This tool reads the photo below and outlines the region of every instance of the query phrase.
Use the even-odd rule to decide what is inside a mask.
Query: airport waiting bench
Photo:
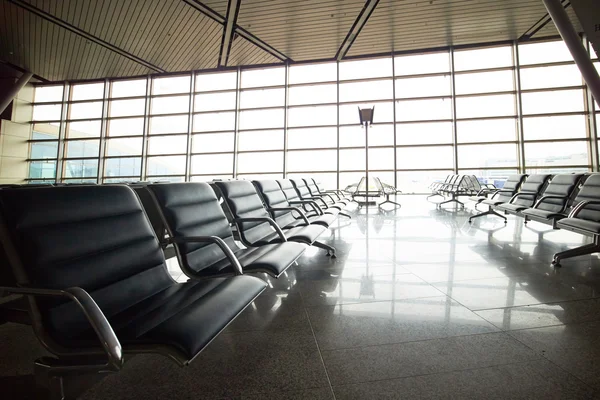
[[[59,399],[64,395],[63,378],[68,375],[119,371],[124,363],[124,354],[160,353],[182,366],[189,364],[216,336],[265,290],[267,284],[262,280],[245,274],[237,267],[232,276],[209,279],[193,279],[183,283],[176,283],[168,273],[163,253],[153,229],[134,191],[126,185],[86,186],[10,189],[0,190],[0,239],[15,281],[2,281],[4,292],[25,296],[28,300],[28,311],[34,331],[40,341],[54,356],[35,360],[36,373],[48,375],[50,388]]]

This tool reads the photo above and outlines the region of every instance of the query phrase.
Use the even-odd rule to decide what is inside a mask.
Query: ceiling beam
[[[537,33],[542,29],[549,23],[552,21],[552,20],[548,13],[547,13],[541,18],[526,31],[519,39],[519,41],[526,41],[530,39]],[[566,9],[571,5],[570,1],[566,0],[562,0],[563,7]]]
[[[116,46],[113,45],[58,18],[32,5],[21,0],[8,0],[9,2],[30,12],[40,17],[45,20],[55,24],[92,42],[110,50],[133,61],[157,72],[166,72],[165,70]]]
[[[335,59],[339,61],[343,59],[346,55],[350,49],[355,40],[358,36],[365,25],[378,4],[380,0],[367,0],[364,6],[341,45],[336,54]]]
[[[245,29],[234,23],[234,33],[242,37],[268,53],[282,61],[293,61],[291,58],[268,44]],[[210,18],[224,25],[226,24],[227,19],[198,0],[182,0],[184,2]],[[229,13],[229,5],[228,7],[228,15]]]
[[[240,8],[241,0],[229,0],[228,3],[227,12],[224,26],[223,27],[223,32],[219,56],[218,66],[221,67],[227,66],[229,56],[235,33],[235,29]]]

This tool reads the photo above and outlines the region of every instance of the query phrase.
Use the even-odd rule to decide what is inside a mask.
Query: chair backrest
[[[494,199],[495,200],[503,202],[508,202],[512,197],[519,189],[523,181],[527,175],[521,174],[517,174],[513,175],[509,175],[502,189]]]
[[[294,186],[290,180],[288,179],[284,179],[280,180],[276,180],[284,194],[288,201],[297,201],[301,200]]]
[[[264,205],[253,184],[249,181],[238,180],[240,181],[228,181],[214,182],[214,184],[222,194],[225,203],[234,218],[239,218],[270,217]],[[253,243],[259,241],[273,233],[273,228],[266,222],[243,222],[235,224],[239,227],[240,238],[247,243]]]
[[[582,201],[591,200],[600,201],[600,173],[595,174],[590,174],[584,182],[573,203],[573,207]],[[600,222],[600,205],[590,205],[584,209],[578,214],[577,218],[598,222]]]
[[[556,212],[562,212],[567,204],[568,200],[572,195],[583,175],[584,174],[559,174],[553,176],[550,180],[542,195],[543,196],[564,196],[564,199],[548,199],[538,205],[537,208],[545,211]]]
[[[521,196],[514,200],[514,204],[524,205],[530,207],[534,204],[537,198],[539,197],[548,181],[551,176],[550,174],[533,174],[528,176],[524,182],[521,185],[519,193],[525,193],[533,195],[531,196]]]
[[[131,184],[130,186],[135,192],[140,200],[145,211],[149,219],[157,237],[163,246],[166,245],[165,236],[165,225],[155,202],[152,198],[149,191],[146,188],[148,184]]]
[[[169,183],[148,185],[147,189],[160,213],[169,234],[172,238],[198,236],[217,236],[224,240],[231,249],[235,251],[236,247],[229,224],[215,193],[208,183],[200,182],[189,182],[187,183]],[[189,269],[198,272],[225,258],[223,253],[216,244],[182,242],[174,244],[175,251],[183,269]]]
[[[304,182],[309,191],[312,196],[320,196],[321,194],[319,188],[317,187],[312,179],[302,179]]]
[[[280,186],[276,180],[256,180],[252,182],[263,199],[266,206],[270,208],[287,207],[291,207],[285,195]],[[271,211],[270,213],[278,224],[283,227],[284,227],[296,221],[296,220],[291,211]]]
[[[311,193],[310,190],[306,184],[302,179],[290,179],[291,182],[300,198],[303,199],[314,197]]]
[[[0,190],[0,216],[2,220],[1,239],[19,285],[29,285],[36,288],[57,289],[80,287],[89,293],[109,320],[152,295],[166,289],[174,283],[167,271],[164,256],[150,223],[138,199],[132,189],[126,186],[96,186],[86,185],[28,189]],[[91,328],[75,302],[49,297],[32,300],[32,313],[40,318],[31,318],[39,333],[45,339],[69,345],[70,339]]]
[[[476,193],[477,192],[479,192],[482,188],[481,184],[475,175],[468,175],[468,179],[470,182],[470,190],[471,190]]]

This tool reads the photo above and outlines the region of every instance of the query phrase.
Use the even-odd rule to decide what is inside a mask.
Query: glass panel
[[[272,173],[279,172],[283,172],[283,152],[265,152],[261,153],[242,153],[238,154],[238,173],[251,173],[268,172]]]
[[[56,159],[58,152],[58,141],[43,141],[41,142],[31,142],[30,156],[28,156],[32,159]]]
[[[120,156],[137,155],[141,155],[142,151],[142,147],[143,141],[141,137],[139,138],[126,138],[116,139],[112,138],[106,140],[106,156]]]
[[[194,104],[194,112],[203,111],[230,110],[236,109],[236,92],[225,92],[221,93],[211,93],[195,95]]]
[[[46,161],[35,161],[29,162],[29,178],[36,179],[54,179],[56,175],[56,160],[48,160]]]
[[[535,168],[526,168],[526,174],[565,174],[582,173],[591,172],[589,167],[537,167]]]
[[[141,157],[133,157],[129,158],[108,158],[105,160],[105,164],[104,177],[114,177],[123,176],[136,177],[140,176],[141,172]]]
[[[113,98],[127,97],[140,96],[145,96],[146,92],[146,79],[139,79],[133,80],[113,81],[111,91],[110,97]]]
[[[62,101],[62,98],[64,89],[63,85],[58,85],[56,86],[39,86],[35,88],[34,102],[57,102]]]
[[[523,118],[523,130],[525,140],[538,140],[549,139],[572,138],[586,138],[586,117],[583,115],[571,115],[569,116],[537,117]]]
[[[470,170],[461,170],[459,173],[469,175],[475,175],[481,184],[491,184],[498,188],[502,188],[509,175],[516,174],[518,173],[517,169],[495,169],[491,170],[487,169],[476,169]]]
[[[451,99],[431,99],[427,100],[396,101],[396,115],[397,121],[415,121],[422,120],[424,121],[431,120],[450,119],[452,115],[451,103],[452,105]]]
[[[288,92],[289,100],[289,105],[317,104],[324,103],[337,103],[337,84],[327,84],[325,85],[318,85],[304,86],[290,87]]]
[[[394,170],[394,148],[369,148],[369,158],[368,162],[369,170]],[[386,183],[390,183],[389,181]],[[393,185],[393,178],[392,183]]]
[[[269,89],[247,90],[240,92],[240,108],[256,108],[260,107],[283,106],[285,99],[285,88],[278,88],[274,89]]]
[[[197,155],[192,156],[191,163],[191,170],[192,174],[202,174],[206,175],[211,174],[232,174],[233,170],[233,153],[227,154],[219,154]]]
[[[366,156],[365,149],[341,149],[339,152],[339,165],[340,171],[360,171],[365,170]]]
[[[118,100],[110,101],[109,106],[109,117],[132,116],[140,115],[144,115],[145,109],[145,99],[134,99],[130,100]]]
[[[358,124],[354,126],[339,127],[339,138],[340,148],[347,147],[360,147],[364,148],[366,143],[366,137],[365,128],[360,126]],[[373,128],[370,128],[370,133]]]
[[[432,147],[399,147],[396,150],[397,166],[398,169],[412,170],[410,169],[450,169],[453,165],[453,150],[451,146],[434,146]]]
[[[129,118],[127,119],[117,119],[108,121],[108,136],[129,136],[142,135],[144,126],[144,118]]]
[[[315,106],[313,107],[290,108],[288,111],[288,126],[291,127],[312,126],[327,125],[337,125],[337,106]],[[358,118],[357,114],[356,118]]]
[[[223,133],[205,134],[192,135],[192,152],[195,153],[228,152],[232,152],[234,149],[234,132],[221,132]]]
[[[561,40],[557,41],[536,43],[522,44],[518,46],[519,56],[519,61],[521,65],[568,61],[572,61],[573,59],[565,43]]]
[[[337,150],[306,150],[304,151],[288,151],[287,156],[287,168],[289,172],[312,171],[336,171],[337,167]]]
[[[326,63],[322,64],[298,65],[289,66],[289,83],[292,84],[307,83],[331,81],[336,81],[337,77],[337,68],[336,63]]]
[[[582,77],[577,66],[575,65],[565,65],[561,66],[553,66],[534,68],[523,68],[520,70],[521,80],[521,87],[523,90],[530,89],[537,89],[567,86],[579,86],[583,85]]]
[[[33,130],[31,139],[38,140],[55,140],[59,138],[59,131],[60,125],[57,121],[57,123],[41,123],[43,124],[37,123],[33,124]]]
[[[185,93],[190,91],[190,84],[191,76],[186,75],[184,76],[172,77],[158,78],[154,78],[152,84],[152,95],[166,94],[181,93]]]
[[[561,166],[578,165],[587,166],[589,162],[586,142],[581,141],[575,142],[561,142],[539,143],[525,143],[525,163],[528,168]]]
[[[201,175],[202,176],[192,176],[189,181],[196,182],[210,182],[214,180],[218,180],[231,179],[233,176],[232,172],[231,174],[227,174],[219,175],[213,174],[205,176]]]
[[[439,76],[416,78],[406,78],[396,79],[396,98],[408,98],[421,97],[451,95],[451,80],[449,75],[442,75],[444,76]]]
[[[100,137],[101,121],[82,121],[80,122],[71,122],[67,123],[67,138],[77,138]]]
[[[63,176],[66,178],[75,178],[82,177],[87,178],[96,177],[98,172],[98,159],[83,159],[79,160],[66,160],[64,163],[64,167]]]
[[[214,90],[235,89],[237,85],[237,72],[224,72],[222,73],[198,74],[197,73],[195,83],[195,91],[209,91]]]
[[[311,173],[310,177],[315,179],[319,183],[319,187],[327,189],[337,189],[337,173]]]
[[[374,107],[375,111],[373,117],[373,123],[375,124],[389,122],[393,122],[393,102],[385,102],[387,103],[365,104],[358,104],[340,105],[339,110],[339,120],[341,125],[348,124],[358,125],[360,121],[358,113],[359,108],[367,107],[369,108]]]
[[[399,172],[397,174],[397,187],[401,189],[403,193],[407,194],[424,193],[432,193],[429,187],[432,182],[440,182],[445,180],[446,176],[453,173],[451,170],[445,170],[443,171],[421,171]]]
[[[240,132],[238,139],[238,150],[242,151],[253,150],[270,150],[283,149],[284,145],[284,130],[269,130],[267,131],[254,131]],[[233,143],[228,150],[231,151],[233,148]]]
[[[456,94],[465,94],[484,93],[506,91],[514,91],[513,71],[495,71],[493,72],[488,72],[468,74],[457,74],[455,78]]]
[[[368,141],[369,147],[376,146],[394,146],[394,127],[392,123],[388,125],[374,125],[369,128],[369,139]]]
[[[76,84],[71,87],[71,100],[74,101],[82,100],[101,99],[104,97],[104,82],[98,82],[100,83],[80,84]]]
[[[483,96],[459,98],[456,99],[457,118],[485,117],[498,116],[510,116],[516,114],[516,104],[514,95],[492,95],[490,96]]]
[[[458,164],[459,168],[475,168],[498,167],[515,167],[518,165],[517,156],[517,148],[516,144],[496,144],[492,145],[462,145],[458,146]]]
[[[239,129],[273,128],[282,128],[284,124],[284,109],[269,109],[267,110],[263,110],[241,111],[239,114]]]
[[[221,113],[199,114],[193,115],[193,132],[207,132],[216,131],[235,130],[235,112],[219,112]]]
[[[255,87],[270,86],[285,85],[285,67],[277,67],[275,68],[242,70],[241,75],[241,87],[244,88]]]
[[[457,137],[458,143],[473,142],[515,141],[517,140],[517,135],[516,130],[517,124],[516,119],[498,119],[494,120],[457,121]]]
[[[453,126],[451,122],[434,122],[431,123],[397,124],[396,128],[397,142],[398,145],[424,144],[452,144],[452,134]]]
[[[524,93],[522,95],[522,102],[523,114],[537,114],[548,113],[569,112],[584,111],[584,96],[582,90],[561,90],[559,91]]]
[[[182,154],[185,154],[187,151],[187,135],[172,135],[168,136],[163,136],[153,137],[148,139],[148,154],[151,155]]]
[[[75,141],[65,141],[65,157],[68,158],[91,157],[99,157],[99,140],[79,140]]]
[[[151,99],[151,114],[163,114],[180,113],[184,113],[189,111],[189,96],[171,96],[167,97],[157,97]]]
[[[392,58],[381,58],[379,59],[361,60],[340,62],[339,67],[339,80],[360,79],[392,76]]]
[[[102,118],[102,110],[103,102],[86,102],[84,103],[75,103],[69,105],[69,119],[83,119]]]
[[[403,56],[396,57],[394,61],[395,73],[397,75],[411,75],[431,73],[447,72],[450,71],[450,60],[448,52],[444,52],[440,53],[420,54],[417,55]]]
[[[513,65],[512,58],[512,46],[501,46],[503,47],[498,47],[479,49],[455,51],[454,56],[454,60],[455,70],[459,71],[464,70],[470,70],[490,68],[508,67]]]
[[[288,148],[291,149],[314,148],[337,148],[337,127],[325,127],[323,128],[316,128],[294,129],[288,130]]]
[[[180,116],[172,116],[150,117],[150,128],[149,132],[152,136],[152,134],[161,134],[182,133],[186,133],[188,129],[188,115],[182,115]]]
[[[60,103],[56,105],[33,105],[33,121],[56,120],[61,120],[61,113],[62,107]]]
[[[360,101],[379,100],[393,99],[393,92],[392,79],[388,80],[382,80],[366,82],[361,82],[341,83],[339,86],[339,94],[340,102]]]
[[[147,157],[147,176],[160,175],[164,176],[169,175],[181,175],[185,174],[186,162],[186,156],[161,156],[157,157]]]

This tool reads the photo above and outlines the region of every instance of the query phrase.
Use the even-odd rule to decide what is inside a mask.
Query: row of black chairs
[[[550,225],[555,229],[563,229],[579,233],[593,238],[593,243],[553,254],[552,266],[560,267],[561,260],[577,256],[600,252],[600,174],[534,174],[530,175],[518,174],[509,176],[502,189],[498,189],[486,195],[474,196],[469,199],[476,202],[475,208],[480,204],[488,205],[488,210],[470,217],[469,224],[473,219],[488,215],[492,215],[502,218],[506,224],[506,215],[510,214],[523,217],[525,225],[529,221],[541,222]]]
[[[460,197],[481,196],[497,189],[493,184],[481,184],[475,175],[447,175],[444,181],[437,181],[432,183],[429,187],[431,194],[427,198],[428,200],[436,197],[440,197],[444,200],[436,203],[437,207],[450,203],[455,203],[464,208],[464,203],[459,200]]]
[[[319,187],[302,180],[282,181],[225,181],[209,183],[175,183],[132,185],[89,185],[7,188],[0,190],[0,237],[5,264],[2,268],[2,292],[25,296],[29,320],[41,342],[56,357],[44,357],[36,361],[36,367],[49,377],[55,391],[62,397],[63,377],[72,374],[120,371],[126,353],[161,353],[183,366],[187,365],[267,287],[265,281],[245,272],[265,273],[278,278],[303,254],[308,245],[320,246],[334,257],[336,249],[316,240],[333,222],[347,202],[340,193],[312,192]],[[174,281],[168,272],[163,249],[165,240],[173,246],[183,271],[190,279],[183,283]],[[166,235],[158,235],[157,226],[149,221],[154,215],[161,219]],[[234,228],[245,247],[237,246]]]

